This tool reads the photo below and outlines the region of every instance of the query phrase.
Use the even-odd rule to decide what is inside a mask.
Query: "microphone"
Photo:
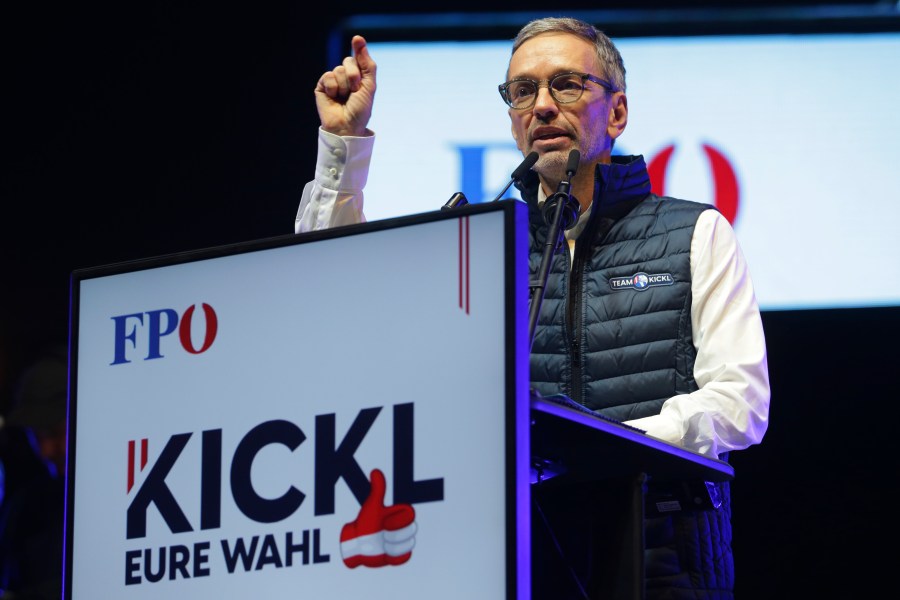
[[[580,160],[580,152],[576,149],[572,149],[568,158],[566,169],[566,174],[569,179],[576,174],[577,170]]]
[[[557,218],[559,226],[564,230],[570,229],[575,224],[580,213],[580,203],[570,194],[571,180],[577,172],[580,159],[580,152],[576,149],[571,149],[565,170],[565,176],[558,185],[556,193],[545,201],[541,211],[546,223],[551,224],[553,220],[555,213],[560,212]],[[561,207],[557,206],[562,203]]]
[[[548,226],[548,231],[544,249],[538,271],[537,283],[531,286],[534,291],[532,297],[529,316],[529,341],[533,345],[538,316],[544,297],[546,284],[550,270],[553,255],[563,240],[563,231],[572,227],[576,221],[579,213],[579,202],[570,194],[571,180],[577,171],[581,153],[575,149],[571,149],[566,166],[565,177],[559,183],[556,193],[546,199],[541,210],[544,219]]]
[[[460,192],[455,192],[450,198],[441,208],[441,210],[446,210],[466,205],[469,203],[464,193]]]
[[[513,172],[512,172],[510,180],[503,189],[492,201],[493,202],[498,201],[514,182],[519,182],[538,160],[539,156],[537,152],[533,151],[525,157],[525,158]]]
[[[544,297],[546,284],[550,270],[553,255],[563,240],[563,231],[572,227],[577,220],[580,206],[578,201],[570,194],[571,180],[577,171],[581,153],[575,149],[571,149],[566,166],[565,177],[559,183],[556,193],[546,199],[541,210],[544,219],[548,226],[548,231],[544,249],[538,271],[537,283],[531,286],[533,290],[529,315],[529,341],[533,345],[538,316]]]
[[[525,157],[525,158],[512,173],[510,180],[503,189],[491,202],[497,202],[514,182],[520,181],[533,166],[539,158],[538,153],[533,151]],[[455,192],[450,198],[440,209],[446,210],[463,206],[469,203],[463,192]]]

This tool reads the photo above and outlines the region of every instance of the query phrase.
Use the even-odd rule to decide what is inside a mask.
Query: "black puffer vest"
[[[573,260],[565,243],[554,256],[535,333],[530,362],[531,386],[543,395],[562,394],[608,417],[623,421],[659,414],[665,399],[699,389],[692,374],[695,360],[691,318],[690,244],[698,216],[712,206],[652,194],[645,162],[641,156],[614,156],[611,164],[597,166],[591,215],[575,246]],[[648,599],[729,599],[733,597],[733,560],[731,548],[731,511],[728,484],[717,486],[721,508],[710,511],[691,511],[646,519],[646,590]],[[537,276],[548,229],[537,202],[538,178],[531,172],[519,187],[529,207],[531,279]]]
[[[711,206],[651,194],[649,178],[643,158],[615,156],[613,164],[597,165],[594,198],[587,226],[577,239],[573,263],[564,243],[553,258],[531,353],[531,386],[544,395],[561,393],[606,416],[622,421],[658,414],[663,402],[672,396],[697,390],[692,374],[695,356],[690,318],[691,304],[690,244],[697,217]],[[538,271],[548,229],[537,204],[537,177],[533,175],[522,184],[523,197],[529,205],[530,235],[530,267],[533,279]]]

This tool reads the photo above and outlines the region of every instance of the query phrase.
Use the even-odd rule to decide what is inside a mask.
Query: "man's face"
[[[612,139],[620,130],[609,127],[613,103],[601,86],[588,81],[580,99],[572,103],[558,104],[552,97],[546,86],[540,87],[534,106],[528,109],[509,109],[512,134],[523,156],[533,151],[539,152],[539,159],[533,170],[546,177],[557,181],[562,178],[570,150],[574,148],[580,151],[583,165],[609,161]],[[547,80],[558,74],[566,72],[588,73],[603,78],[607,75],[600,70],[599,60],[592,44],[574,35],[562,33],[547,33],[533,38],[521,45],[511,57],[507,79],[524,78]]]

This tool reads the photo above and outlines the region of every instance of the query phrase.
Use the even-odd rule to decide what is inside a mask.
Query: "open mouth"
[[[551,130],[545,131],[537,130],[532,139],[533,144],[543,146],[559,142],[564,140],[568,141],[569,137],[566,133],[560,130]]]

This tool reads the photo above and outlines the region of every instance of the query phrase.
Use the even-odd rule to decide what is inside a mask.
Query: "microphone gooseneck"
[[[537,281],[532,286],[533,292],[531,300],[529,319],[529,349],[533,344],[537,321],[544,295],[553,255],[562,241],[564,230],[571,228],[577,220],[580,210],[578,201],[570,194],[571,180],[577,171],[580,160],[580,151],[572,149],[568,157],[565,176],[558,185],[556,193],[545,201],[542,212],[545,222],[549,224],[544,250],[539,268]]]

